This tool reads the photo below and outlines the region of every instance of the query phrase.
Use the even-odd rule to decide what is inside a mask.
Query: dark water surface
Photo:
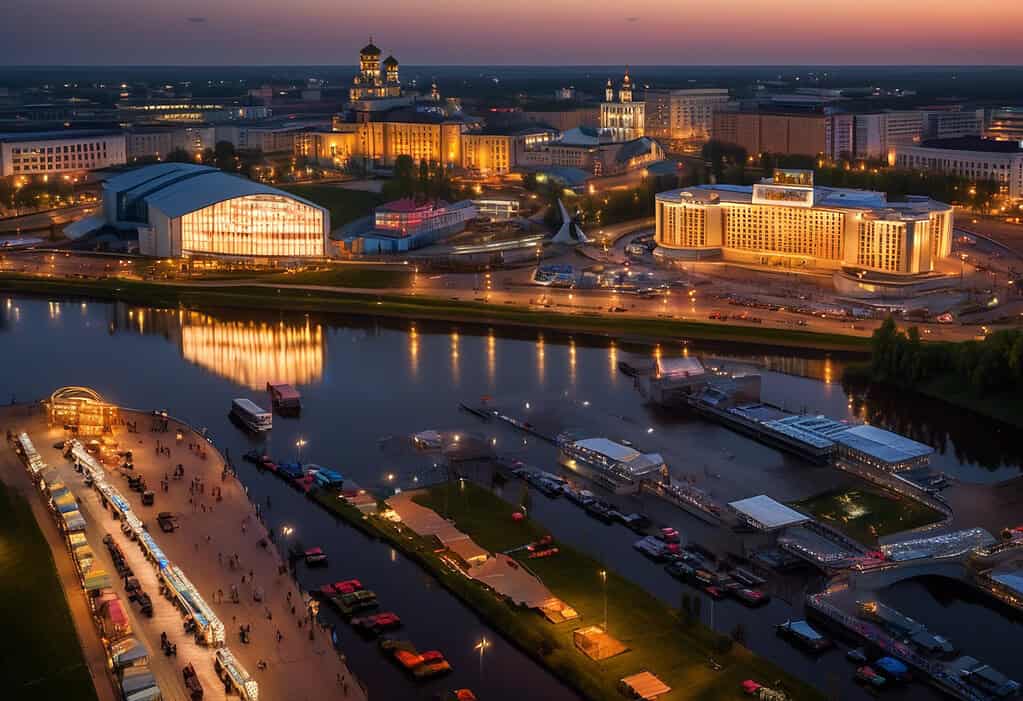
[[[498,427],[482,424],[458,409],[458,403],[489,396],[527,412],[537,405],[586,407],[601,430],[644,435],[644,446],[664,452],[673,472],[700,475],[715,496],[769,492],[791,499],[843,483],[835,471],[811,468],[716,425],[650,410],[616,366],[630,352],[651,353],[600,339],[573,338],[549,332],[494,330],[482,327],[317,316],[157,310],[114,304],[0,298],[0,399],[40,400],[61,385],[88,385],[118,404],[144,409],[160,408],[212,432],[218,447],[231,453],[254,500],[272,499],[270,526],[290,525],[304,544],[323,546],[331,558],[328,571],[299,572],[306,587],[355,576],[377,592],[385,609],[397,611],[406,624],[405,634],[421,649],[441,649],[454,664],[454,676],[415,688],[375,651],[340,625],[353,670],[366,681],[374,698],[418,698],[449,688],[470,686],[485,700],[574,698],[574,694],[500,637],[414,565],[388,548],[342,525],[270,474],[261,474],[238,458],[255,443],[227,420],[231,399],[245,395],[266,406],[266,381],[291,382],[303,393],[304,410],[300,419],[276,418],[266,449],[281,460],[297,458],[296,440],[304,438],[303,461],[330,466],[366,488],[383,490],[438,479],[435,458],[405,450],[407,435],[425,429],[466,430],[536,464],[554,468],[554,450]],[[838,417],[857,415],[909,434],[938,448],[934,466],[978,488],[1019,475],[1022,459],[1010,433],[981,421],[970,422],[911,398],[849,395],[840,383],[842,359],[812,354],[761,352],[737,346],[680,344],[659,349],[663,354],[691,353],[762,368],[764,398],[793,410],[817,411]],[[750,647],[828,691],[840,690],[844,699],[866,696],[849,681],[853,669],[836,652],[814,662],[775,638],[772,626],[799,612],[802,589],[777,593],[769,607],[753,612],[729,601],[703,607],[705,619],[723,632],[742,622]],[[635,537],[623,528],[598,525],[570,503],[536,497],[532,513],[559,536],[588,550],[674,606],[678,604],[682,587],[630,547]],[[714,538],[709,528],[678,512],[678,527],[696,540]],[[966,623],[974,611],[969,603],[942,609]],[[473,647],[483,635],[493,642],[481,666]],[[957,630],[949,635],[971,653],[973,635]],[[979,648],[976,656],[999,666],[996,657]],[[910,694],[923,697],[931,693],[915,686]]]

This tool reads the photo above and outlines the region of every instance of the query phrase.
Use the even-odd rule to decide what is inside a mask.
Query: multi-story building
[[[760,112],[744,112],[733,110],[714,110],[712,117],[712,135],[715,140],[741,145],[749,154],[769,153],[806,155],[815,157],[826,151],[826,115],[814,113]]]
[[[618,90],[617,101],[615,97],[615,90],[609,78],[605,91],[605,100],[600,107],[600,128],[609,132],[616,141],[629,141],[645,135],[645,116],[646,106],[645,102],[638,102],[633,100],[633,84],[627,69]]]
[[[193,156],[198,156],[207,148],[214,148],[217,131],[213,125],[196,125],[194,126],[146,126],[129,128],[125,133],[128,163],[150,158],[163,159],[170,152],[181,149]]]
[[[127,163],[125,134],[120,131],[64,130],[57,131],[0,133],[0,177],[15,175],[48,175],[93,170]]]
[[[661,140],[679,149],[707,141],[710,137],[714,112],[729,101],[728,89],[710,89],[647,89],[644,96],[645,108],[645,135]]]
[[[980,136],[984,113],[979,110],[964,110],[958,105],[945,108],[927,108],[915,110],[890,110],[866,113],[854,113],[834,112],[827,117],[826,155],[833,160],[845,158],[882,160],[893,166],[897,148],[919,143],[924,139]]]
[[[624,142],[617,141],[607,131],[584,127],[565,132],[559,139],[542,142],[520,154],[516,165],[523,167],[546,168],[575,168],[590,176],[604,176],[615,175],[637,170],[664,159],[664,151],[656,141],[647,137],[643,137]]]
[[[354,253],[391,253],[409,251],[435,242],[446,236],[462,231],[467,223],[478,215],[474,202],[467,200],[451,203],[438,200],[421,202],[406,198],[381,205],[375,209],[372,227],[347,237],[343,243],[344,248]]]
[[[993,181],[998,183],[1000,194],[1015,202],[1023,198],[1023,148],[1018,142],[964,137],[965,138],[927,141],[922,144],[899,148],[896,152],[895,164],[900,168],[956,175],[974,181]]]
[[[953,208],[926,198],[910,197],[907,202],[889,203],[883,193],[858,190],[813,187],[813,171],[778,169],[772,177],[752,186],[700,186],[659,193],[655,201],[657,254],[667,258],[720,258],[746,264],[785,267],[791,269],[852,269],[863,272],[906,277],[925,275],[933,272],[937,261],[951,254]]]
[[[555,130],[541,126],[521,127],[509,128],[486,128],[474,131],[467,131],[461,135],[461,167],[473,173],[484,176],[503,175],[509,173],[520,164],[522,155],[527,151],[533,151],[554,140],[559,135]]]
[[[989,139],[1018,142],[1023,144],[1023,107],[1007,107],[990,109],[986,118],[985,137]]]

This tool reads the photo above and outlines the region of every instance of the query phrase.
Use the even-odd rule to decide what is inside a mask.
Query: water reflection
[[[409,328],[408,337],[409,360],[410,374],[413,379],[418,378],[419,360],[419,337],[418,330],[414,322]]]
[[[545,345],[543,333],[537,335],[536,346],[537,358],[536,362],[538,382],[540,386],[545,386]]]
[[[609,374],[612,384],[616,384],[618,379],[619,372],[618,367],[618,356],[617,347],[614,341],[612,339],[608,350],[609,370]]]
[[[495,388],[496,378],[496,337],[493,329],[488,329],[487,342],[487,374],[489,386],[491,391]]]
[[[178,313],[182,354],[185,359],[251,389],[264,389],[268,380],[293,384],[308,384],[319,381],[323,375],[325,347],[321,326],[308,321],[300,325],[279,323],[224,321],[203,313],[182,311]]]
[[[452,331],[450,335],[451,343],[451,356],[452,382],[456,387],[459,383],[460,373],[460,355],[459,351],[460,339],[458,331]]]

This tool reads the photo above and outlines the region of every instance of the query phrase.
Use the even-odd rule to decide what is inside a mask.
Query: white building
[[[96,225],[107,224],[120,228],[139,230],[139,253],[158,257],[217,256],[274,259],[318,258],[325,255],[327,237],[330,230],[329,213],[322,207],[286,192],[205,166],[183,163],[162,163],[136,169],[107,180],[103,187],[103,218]]]
[[[890,165],[894,165],[894,155],[898,148],[916,144],[926,139],[979,136],[983,125],[983,110],[962,110],[957,106],[948,109],[892,110],[870,113],[847,113],[837,112],[829,115],[826,125],[827,156],[833,160],[844,158],[884,160]]]
[[[647,89],[644,96],[645,106],[645,135],[672,142],[705,142],[710,138],[714,111],[729,101],[728,89],[710,88],[712,89]]]
[[[933,172],[959,176],[974,181],[990,180],[998,183],[1000,194],[1014,201],[1023,198],[1023,149],[1018,142],[973,138],[928,141],[923,144],[899,148],[896,153],[896,165],[900,168]]]
[[[98,130],[68,130],[60,131],[0,133],[0,177],[15,175],[49,175],[94,170],[127,163],[125,135],[121,131]]]
[[[645,133],[645,112],[646,106],[644,102],[634,102],[633,97],[633,84],[627,69],[619,88],[617,101],[610,78],[605,89],[605,100],[600,107],[600,128],[612,135],[615,141],[628,141],[642,137]]]
[[[991,139],[1013,141],[1023,144],[1023,107],[1001,107],[989,110],[986,118],[985,137]]]

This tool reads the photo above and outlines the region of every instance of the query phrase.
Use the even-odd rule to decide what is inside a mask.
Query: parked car
[[[645,531],[650,525],[650,519],[641,514],[635,513],[623,514],[616,512],[616,517],[623,525],[637,533]]]

